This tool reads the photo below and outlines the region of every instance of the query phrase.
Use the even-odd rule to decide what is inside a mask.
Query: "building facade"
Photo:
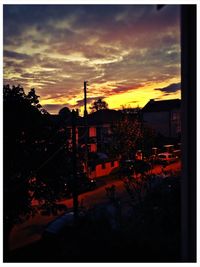
[[[160,134],[166,137],[173,138],[175,138],[180,137],[181,131],[181,100],[177,99],[169,100],[156,101],[152,99],[143,107],[142,112],[143,124],[153,129],[158,134]]]

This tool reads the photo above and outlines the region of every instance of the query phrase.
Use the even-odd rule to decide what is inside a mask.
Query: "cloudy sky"
[[[157,99],[167,99],[180,98],[180,14],[179,6],[174,5],[165,7],[158,11],[155,5],[65,5],[4,5],[4,84],[16,85],[21,84],[27,92],[34,87],[40,98],[41,104],[51,113],[56,113],[64,106],[71,108],[81,108],[83,103],[83,80],[89,81],[88,92],[88,105],[100,96],[109,104],[109,108],[119,109],[121,106],[142,107],[152,98]]]

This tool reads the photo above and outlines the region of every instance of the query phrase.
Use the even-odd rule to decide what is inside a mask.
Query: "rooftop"
[[[152,99],[143,107],[142,111],[145,112],[150,112],[165,111],[169,111],[175,109],[179,109],[181,106],[181,100],[179,99],[166,100],[156,101]]]
[[[117,120],[118,119],[122,116],[122,113],[119,111],[114,110],[110,109],[102,109],[88,115],[88,119],[87,117],[88,123],[90,125],[99,125],[107,123],[112,123],[112,122]]]

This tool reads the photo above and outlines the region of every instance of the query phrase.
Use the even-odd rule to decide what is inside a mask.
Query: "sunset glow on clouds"
[[[180,19],[179,6],[166,6],[158,12],[155,5],[144,6],[126,5],[95,5],[91,6],[85,5],[4,5],[4,84],[16,85],[21,84],[27,92],[34,87],[40,98],[41,104],[51,113],[56,113],[64,106],[71,108],[80,108],[83,103],[83,80],[89,81],[88,92],[88,105],[101,96],[109,104],[109,108],[117,109],[122,106],[143,107],[151,98],[160,99],[180,98]]]

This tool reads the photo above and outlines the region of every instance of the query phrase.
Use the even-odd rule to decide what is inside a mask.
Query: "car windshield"
[[[48,225],[47,229],[45,230],[48,232],[57,234],[55,233],[57,233],[66,226],[66,225],[71,226],[73,222],[74,216],[73,212],[69,212],[71,213],[67,213],[62,216],[61,216],[57,219]]]

